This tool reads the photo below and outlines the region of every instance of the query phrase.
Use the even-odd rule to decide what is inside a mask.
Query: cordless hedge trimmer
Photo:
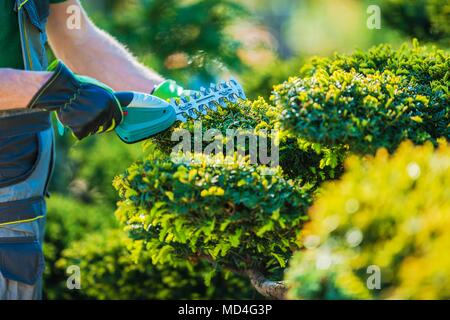
[[[199,91],[192,92],[190,95],[166,101],[153,95],[134,92],[120,92],[115,94],[121,104],[124,116],[124,120],[115,130],[120,139],[126,143],[135,143],[148,138],[164,131],[171,127],[177,121],[185,122],[189,118],[196,119],[202,115],[207,114],[208,110],[215,112],[219,106],[226,108],[227,102],[236,103],[238,99],[246,99],[243,89],[236,80],[231,80],[226,82],[224,81],[217,85],[212,84],[208,89],[202,87]]]
[[[210,110],[215,112],[219,106],[226,108],[228,103],[236,103],[238,99],[246,99],[243,89],[236,80],[224,81],[217,85],[212,84],[208,89],[202,87],[199,91],[186,91],[172,80],[166,80],[154,87],[151,94],[132,92],[116,92],[111,88],[97,80],[86,76],[76,75],[60,61],[56,60],[48,69],[53,72],[50,78],[35,95],[26,108],[10,109],[6,114],[2,113],[1,117],[13,117],[19,114],[26,113],[56,112],[58,129],[62,136],[68,127],[74,136],[80,140],[91,135],[114,130],[124,143],[134,143],[148,138],[164,131],[171,127],[177,121],[185,122],[189,118],[196,119]]]

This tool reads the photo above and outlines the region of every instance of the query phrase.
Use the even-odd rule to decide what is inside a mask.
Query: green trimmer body
[[[196,119],[210,111],[216,112],[219,106],[225,108],[228,102],[235,103],[239,99],[246,99],[243,89],[234,79],[226,82],[224,81],[217,85],[212,84],[208,89],[202,87],[199,91],[193,92],[188,96],[177,99],[173,99],[166,101],[155,96],[148,94],[133,92],[120,92],[115,94],[122,106],[124,116],[121,124],[116,127],[115,131],[119,138],[126,143],[135,143],[146,139],[170,128],[177,121],[185,122],[188,118]]]
[[[125,102],[130,99],[130,92],[126,92],[122,93],[116,93],[116,96],[122,105],[124,117],[123,121],[115,130],[116,133],[123,142],[128,143],[135,143],[149,138],[168,129],[176,122],[177,118],[175,109],[167,102],[157,97],[151,95],[138,93],[132,93],[133,97],[129,104]],[[127,107],[126,105],[131,105],[131,107]]]

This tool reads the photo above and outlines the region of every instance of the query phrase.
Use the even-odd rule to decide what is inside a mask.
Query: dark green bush
[[[403,34],[423,40],[429,40],[433,41],[442,40],[450,44],[450,29],[448,21],[450,20],[450,5],[447,0],[416,0],[412,1],[408,0],[377,0],[369,2],[372,4],[379,4],[382,12],[382,19],[391,27],[402,32]]]
[[[450,60],[448,53],[434,48],[419,47],[416,42],[413,47],[405,46],[398,50],[394,50],[385,44],[365,52],[358,52],[350,56],[337,55],[333,58],[315,59],[303,68],[300,77],[291,79],[287,82],[274,88],[273,102],[283,110],[280,117],[283,127],[292,134],[329,147],[341,144],[348,145],[350,151],[361,154],[373,153],[380,147],[385,147],[393,152],[402,140],[409,139],[418,144],[430,141],[436,144],[436,139],[440,137],[450,138],[450,96],[449,92]]]
[[[114,207],[105,203],[87,204],[80,203],[80,201],[56,194],[52,194],[51,198],[47,201],[48,211],[45,239],[44,251],[46,262],[46,269],[44,278],[45,282],[45,296],[50,299],[65,298],[71,297],[74,292],[67,290],[66,283],[67,276],[64,271],[57,268],[55,263],[61,258],[63,250],[70,246],[71,243],[82,239],[87,235],[108,229],[114,227],[117,223],[114,217]]]
[[[123,232],[119,230],[112,230],[107,232],[102,232],[87,236],[84,240],[72,244],[63,254],[63,258],[58,261],[58,267],[63,272],[70,264],[79,266],[81,273],[81,290],[73,290],[72,298],[93,299],[224,299],[248,299],[257,297],[252,289],[245,285],[244,280],[229,274],[226,280],[223,273],[209,278],[210,284],[206,285],[203,278],[208,276],[209,270],[201,264],[176,268],[159,265],[152,266],[148,252],[144,250],[132,253],[126,248],[133,245]]]
[[[224,137],[224,153],[226,141],[226,130],[234,130],[238,134],[249,131],[257,135],[263,130],[272,133],[278,132],[279,161],[284,174],[289,178],[296,179],[298,183],[316,186],[323,181],[338,176],[342,170],[341,164],[345,149],[341,146],[329,148],[323,147],[319,144],[310,142],[283,132],[280,127],[278,116],[280,111],[266,102],[262,97],[252,102],[248,101],[232,104],[228,104],[227,108],[219,108],[218,112],[211,113],[201,118],[202,134],[207,130],[213,128],[218,130]],[[189,131],[192,135],[191,145],[194,146],[194,138],[193,134],[196,128],[194,122],[187,122],[152,139],[152,143],[168,155],[180,141],[171,139],[173,133],[184,129]],[[211,141],[203,141],[203,147],[207,146]],[[248,148],[244,151],[248,153]]]

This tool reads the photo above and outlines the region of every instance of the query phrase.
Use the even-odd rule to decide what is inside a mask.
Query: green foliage
[[[443,254],[450,245],[450,146],[444,142],[436,151],[430,142],[423,146],[414,146],[409,142],[405,142],[392,157],[383,148],[371,159],[352,157],[346,163],[347,170],[341,180],[326,184],[321,195],[309,212],[312,221],[303,228],[301,239],[307,249],[297,253],[291,261],[287,277],[291,284],[290,298],[298,299],[450,299],[450,258]],[[365,283],[374,284],[374,269],[370,271],[369,266],[377,266],[380,272],[380,289],[370,290]]]
[[[152,142],[161,150],[167,154],[171,153],[179,142],[177,138],[172,142],[172,135],[180,130],[188,130],[191,134],[191,142],[192,150],[195,143],[194,131],[200,129],[204,138],[206,130],[213,129],[218,130],[224,137],[223,142],[224,146],[223,153],[227,152],[226,147],[227,130],[234,130],[236,135],[243,134],[250,132],[259,137],[266,138],[262,133],[262,129],[269,133],[269,138],[275,138],[278,131],[279,161],[284,174],[289,178],[294,178],[300,183],[316,186],[323,181],[338,176],[342,170],[341,164],[345,153],[342,146],[328,148],[291,135],[281,130],[278,117],[280,110],[267,103],[262,97],[254,101],[246,101],[235,104],[228,104],[227,108],[221,108],[216,112],[212,112],[202,117],[201,128],[192,122],[181,123],[176,127],[153,138]],[[203,149],[212,142],[213,141],[203,141]],[[248,155],[248,144],[245,151]]]
[[[44,294],[47,299],[209,299],[250,299],[258,296],[240,277],[220,272],[216,275],[210,274],[210,270],[202,262],[192,266],[185,265],[174,268],[158,265],[152,267],[149,254],[145,251],[131,253],[126,247],[131,245],[123,231],[116,230],[117,222],[113,214],[114,208],[104,203],[83,204],[76,200],[55,194],[48,200],[48,215],[44,250],[46,263]],[[69,265],[78,265],[82,271],[82,290],[68,290],[66,284],[67,277],[66,270]],[[204,279],[210,277],[210,285],[206,285]]]
[[[189,121],[155,138],[148,146],[146,159],[131,166],[126,173],[117,178],[114,184],[121,196],[117,213],[120,221],[141,245],[138,249],[148,251],[154,264],[166,264],[175,266],[187,260],[209,260],[219,269],[239,270],[256,269],[273,276],[279,275],[287,260],[298,245],[297,236],[306,218],[305,211],[312,202],[318,187],[324,181],[339,177],[342,172],[342,164],[348,153],[369,154],[383,146],[393,152],[401,141],[410,138],[416,143],[432,142],[436,145],[438,137],[448,136],[448,93],[446,68],[449,59],[444,52],[415,45],[412,49],[406,46],[397,51],[385,46],[347,56],[337,56],[332,59],[316,59],[302,69],[301,78],[291,78],[288,82],[276,87],[272,98],[276,106],[269,105],[262,99],[231,104],[202,118],[201,132],[214,128],[226,136],[227,129],[248,130],[258,135],[263,130],[280,130],[280,169],[269,169],[264,166],[250,165],[247,159],[234,158],[227,162],[221,157],[223,149],[215,157],[197,155],[193,158],[169,158],[169,154],[180,141],[172,142],[170,136],[183,128],[191,133],[189,143],[195,146],[194,132],[201,128]],[[211,141],[201,141],[204,148]],[[267,177],[267,170],[275,170]]]
[[[450,41],[450,29],[448,21],[450,20],[450,3],[446,0],[417,0],[413,1],[407,0],[379,0],[374,2],[372,0],[371,4],[375,3],[381,5],[382,16],[383,20],[390,26],[409,36],[418,38],[422,40],[429,40],[434,41],[439,40]]]
[[[257,101],[253,102],[248,101],[236,104],[228,104],[226,109],[219,107],[218,112],[210,112],[201,118],[201,130],[203,136],[208,129],[217,129],[225,137],[228,130],[235,130],[236,132],[253,131],[257,132],[261,130],[270,130],[274,129],[273,119],[274,109],[262,99],[258,99]],[[192,136],[192,145],[194,145],[194,132],[196,128],[200,128],[195,122],[189,121],[185,123],[181,123],[167,131],[152,138],[151,141],[162,151],[167,154],[171,153],[174,148],[180,141],[172,141],[172,137],[173,133],[182,130],[188,130]],[[211,141],[203,141],[203,146],[207,146]]]
[[[245,270],[249,268],[263,269],[273,271],[285,266],[286,261],[297,246],[296,235],[305,219],[303,212],[310,202],[310,193],[282,177],[280,170],[251,165],[244,159],[227,159],[219,156],[213,157],[198,156],[195,161],[174,163],[152,149],[145,161],[132,166],[114,182],[122,199],[118,204],[117,216],[135,239],[145,240],[145,249],[148,250],[154,264],[169,264],[175,266],[188,260],[206,259],[226,268],[237,270]]]
[[[164,75],[187,81],[193,75],[199,74],[209,80],[221,68],[225,66],[234,70],[239,70],[244,66],[237,54],[237,50],[241,45],[226,32],[226,28],[239,17],[245,14],[243,7],[230,0],[202,0],[190,1],[168,0],[154,0],[148,1],[141,0],[137,1],[127,1],[116,5],[115,10],[111,10],[109,15],[98,17],[97,22],[132,48],[134,53],[146,58],[151,54],[153,67],[157,67]]]
[[[405,45],[398,50],[394,50],[388,46],[384,45],[371,49],[367,52],[357,52],[352,55],[337,55],[332,58],[317,58],[303,68],[300,77],[291,79],[287,82],[276,87],[272,98],[275,104],[284,110],[281,115],[282,126],[292,134],[326,146],[347,145],[352,152],[363,154],[373,153],[380,147],[385,147],[393,152],[402,140],[409,139],[418,144],[430,141],[436,144],[436,139],[440,137],[450,138],[450,96],[448,87],[450,74],[450,59],[448,53],[434,48],[421,47],[415,42],[413,48]]]
[[[202,277],[207,277],[208,270],[200,264],[195,266],[174,268],[158,265],[152,266],[148,252],[142,251],[137,255],[130,252],[127,247],[132,246],[131,242],[121,230],[112,230],[107,232],[96,233],[87,237],[81,241],[72,244],[72,246],[64,251],[63,258],[58,261],[58,269],[64,270],[71,265],[79,265],[82,275],[81,290],[76,290],[76,295],[70,298],[95,299],[194,299],[222,299],[251,298],[256,295],[241,279],[235,276],[229,276],[225,281],[223,273],[210,279],[211,285],[206,286]]]
[[[56,194],[52,194],[51,198],[47,201],[48,211],[45,238],[44,252],[46,261],[45,282],[45,294],[47,298],[51,299],[71,297],[75,292],[67,290],[66,281],[67,277],[64,272],[56,267],[56,262],[62,257],[62,251],[70,245],[73,241],[77,241],[84,238],[86,235],[111,228],[117,223],[114,217],[114,206],[103,203],[89,204],[84,204],[79,201],[63,196]]]

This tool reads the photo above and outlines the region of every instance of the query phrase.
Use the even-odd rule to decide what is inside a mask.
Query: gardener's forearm
[[[0,68],[0,111],[12,109],[26,108],[33,97],[39,90],[50,78],[52,73],[48,72],[40,72],[24,71],[12,69]]]
[[[90,76],[105,83],[117,91],[134,91],[149,92],[154,85],[159,83],[163,80],[159,75],[140,64],[121,44],[109,35],[95,26],[89,19],[77,0],[71,0],[58,4],[51,5],[51,11],[47,27],[50,44],[57,57],[62,60],[75,72],[84,75]],[[70,9],[68,14],[66,9],[70,6],[76,6],[81,9],[80,24],[80,28],[69,29],[67,25],[67,20],[74,14]]]

